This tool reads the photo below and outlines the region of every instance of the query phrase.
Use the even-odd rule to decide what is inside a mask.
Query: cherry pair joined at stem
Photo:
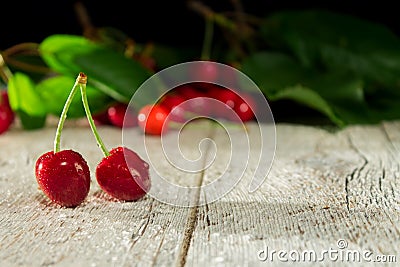
[[[89,124],[99,147],[103,153],[103,157],[96,168],[96,179],[101,189],[111,196],[119,200],[128,201],[136,200],[144,196],[150,188],[149,165],[143,160],[133,150],[122,146],[107,150],[97,130],[95,123],[91,114],[86,94],[87,76],[83,73],[79,73],[75,83],[65,103],[57,128],[54,143],[54,149],[40,156],[36,161],[35,170],[36,179],[40,188],[49,199],[58,204],[65,207],[75,207],[81,204],[86,198],[90,189],[90,173],[88,165],[86,161],[80,153],[71,149],[65,150],[60,150],[60,142],[63,125],[66,119],[68,109],[74,96],[80,87],[83,104]]]

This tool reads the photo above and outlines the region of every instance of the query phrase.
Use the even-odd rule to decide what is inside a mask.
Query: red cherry
[[[246,93],[242,93],[241,96],[243,96],[238,98],[237,104],[234,108],[234,109],[236,113],[243,122],[252,120],[255,118],[256,104],[255,99],[250,94]]]
[[[176,94],[167,94],[161,99],[160,104],[162,106],[169,110],[171,110],[175,107],[178,106],[186,100],[183,96]]]
[[[170,113],[168,118],[172,121],[179,122],[184,122],[185,120],[185,110],[181,104],[187,100],[183,97],[177,94],[168,94],[162,98],[160,102],[161,106],[166,108]]]
[[[15,118],[15,115],[9,104],[8,96],[7,91],[3,90],[1,91],[0,100],[0,134],[4,133],[5,132],[9,129]]]
[[[184,98],[185,100],[193,98],[198,96],[200,92],[197,87],[196,87],[191,84],[185,84],[179,86],[174,89],[174,92]]]
[[[87,196],[90,189],[90,172],[87,163],[80,153],[70,150],[63,150],[56,153],[52,151],[46,153],[42,155],[37,159],[35,167],[35,173],[38,185],[45,195],[52,201],[64,207],[73,207],[77,206],[83,202]]]
[[[3,105],[10,106],[9,101],[8,94],[7,90],[0,90],[1,94],[0,96],[2,100],[0,100],[0,102],[5,101],[1,104]]]
[[[205,82],[193,82],[189,84],[198,91],[203,92],[208,92],[216,87],[218,87],[218,85],[213,83]]]
[[[215,90],[213,96],[216,99],[220,101],[224,104],[228,106],[229,108],[234,109],[234,108],[237,103],[238,99],[238,95],[233,91],[229,89],[225,89],[226,88],[222,89],[218,90],[220,91]]]
[[[151,186],[149,174],[149,165],[144,160],[140,158],[138,154],[131,150],[125,147],[118,147],[111,150],[109,155],[101,160],[96,169],[96,178],[99,185],[106,193],[117,199],[125,201],[134,201],[144,196],[149,191]]]
[[[167,119],[169,112],[167,109],[158,104],[155,105],[146,105],[139,110],[137,118],[139,127],[143,130],[144,134],[160,135],[168,130],[168,123]]]
[[[229,89],[225,88],[220,88],[219,90],[215,90],[211,92],[210,91],[210,96],[215,99],[221,102],[221,104],[215,105],[213,107],[213,111],[215,116],[231,120],[235,120],[234,111],[235,108],[239,99],[238,95],[233,91]]]
[[[96,113],[91,116],[96,124],[97,125],[107,125],[111,124],[111,123],[108,116],[108,110],[105,111]]]
[[[204,87],[204,91],[209,97],[214,98],[222,89],[226,89],[225,88],[217,84],[209,83],[204,83],[201,85],[203,89]]]
[[[191,63],[191,65],[189,65],[188,72],[188,76],[193,82],[202,81],[210,82],[214,82],[218,79],[219,71],[217,65],[211,61],[198,61],[200,62]]]
[[[193,113],[197,115],[201,115],[205,116],[209,115],[209,111],[206,107],[207,102],[205,98],[207,98],[208,97],[204,90],[200,89],[199,88],[194,86],[196,83],[192,84],[189,84],[180,86],[177,90],[177,91],[186,101],[191,100],[183,104],[182,108]]]
[[[117,103],[108,108],[107,112],[108,114],[108,119],[112,125],[122,128],[123,127],[133,127],[137,126],[137,116],[133,109],[128,106],[127,104],[123,103]]]

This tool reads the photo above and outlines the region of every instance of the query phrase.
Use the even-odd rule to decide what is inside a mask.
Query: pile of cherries
[[[174,88],[161,97],[157,103],[143,106],[137,111],[131,107],[124,103],[116,103],[112,105],[104,112],[93,115],[96,123],[101,124],[112,125],[118,127],[139,127],[144,133],[154,135],[160,135],[169,129],[170,124],[175,123],[184,123],[192,118],[200,116],[213,118],[217,120],[220,119],[238,123],[251,121],[255,119],[256,102],[253,96],[249,93],[245,92],[237,93],[233,90],[221,86],[216,84],[200,82],[194,82],[181,85]]]

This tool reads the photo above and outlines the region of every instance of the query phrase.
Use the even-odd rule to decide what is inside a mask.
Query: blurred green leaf
[[[97,49],[98,45],[85,38],[81,36],[72,35],[68,35],[54,34],[56,35],[51,35],[44,39],[39,45],[39,49],[41,56],[46,64],[54,71],[61,74],[76,75],[81,71],[79,66],[75,63],[75,59],[80,55],[88,53]]]
[[[272,101],[280,100],[284,99],[291,100],[311,108],[320,112],[328,117],[331,121],[337,125],[342,127],[346,124],[335,112],[329,103],[317,93],[309,88],[298,85],[299,86],[287,87],[279,91],[275,94],[270,95],[269,98]]]
[[[298,58],[302,65],[309,67],[324,68],[351,72],[364,78],[369,82],[373,82],[386,86],[384,89],[392,90],[400,88],[400,38],[383,25],[364,20],[353,16],[320,10],[307,10],[303,11],[285,11],[272,14],[265,19],[261,32],[265,41],[272,47],[281,51],[289,51]]]
[[[315,71],[311,69],[309,70],[302,67],[289,55],[278,52],[263,52],[255,53],[248,57],[242,62],[241,71],[242,71],[256,82],[267,96],[283,88],[296,85],[302,83],[309,73]]]
[[[46,109],[47,113],[59,116],[61,113],[65,102],[75,82],[75,78],[67,76],[56,76],[45,79],[36,85],[36,90],[45,104],[44,106]],[[91,112],[95,113],[104,109],[112,102],[112,99],[107,95],[87,84],[87,95],[90,106]],[[80,95],[78,92],[74,97],[67,113],[68,117],[75,118],[84,117],[85,113]]]
[[[40,50],[44,60],[50,67],[59,73],[69,76],[76,75],[80,72],[84,72],[88,77],[88,83],[118,101],[127,103],[142,83],[153,74],[146,69],[138,62],[126,57],[122,53],[115,51],[110,48],[97,43],[92,42],[83,37],[71,35],[53,35],[46,38],[40,45]]]
[[[241,70],[254,80],[269,100],[273,101],[284,99],[289,99],[314,109],[329,117],[336,125],[343,126],[352,123],[367,123],[376,122],[370,113],[369,107],[364,96],[363,85],[363,81],[356,76],[343,72],[324,72],[304,67],[292,57],[281,53],[265,52],[260,52],[249,57],[244,61]]]
[[[8,92],[11,109],[19,115],[22,125],[24,129],[35,129],[40,128],[44,126],[47,113],[46,112],[45,103],[35,91],[35,85],[28,75],[24,74],[25,73],[16,72],[11,78],[8,82]]]

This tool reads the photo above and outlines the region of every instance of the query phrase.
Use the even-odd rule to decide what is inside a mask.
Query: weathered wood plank
[[[279,259],[262,261],[258,258],[261,250],[312,251],[320,258],[324,249],[338,250],[337,242],[340,238],[347,242],[349,250],[370,251],[370,256],[396,254],[400,247],[399,194],[400,122],[389,122],[376,126],[354,126],[335,133],[316,127],[282,124],[277,125],[277,149],[271,171],[261,188],[252,194],[247,191],[257,162],[257,157],[249,155],[249,164],[240,182],[227,194],[215,202],[198,207],[184,208],[164,204],[149,196],[137,202],[122,203],[111,200],[101,192],[94,179],[87,202],[75,209],[64,209],[50,203],[37,188],[33,168],[36,158],[45,151],[52,149],[54,128],[25,132],[16,129],[0,136],[0,266],[152,266],[246,266],[283,265]],[[225,168],[231,157],[229,140],[220,128],[201,126],[185,129],[181,135],[181,150],[186,157],[180,163],[206,156],[202,164],[213,163],[204,172],[189,174],[170,165],[160,150],[160,139],[156,137],[147,139],[153,167],[165,175],[170,182],[186,186],[210,183],[226,171],[232,178],[241,171],[240,156],[230,168]],[[62,147],[74,148],[87,158],[92,173],[102,156],[88,127],[66,128],[62,137]],[[101,126],[100,132],[109,148],[122,144],[121,130]],[[132,145],[142,156],[146,153],[140,144],[143,140],[141,134],[134,130],[132,134]],[[174,153],[175,140],[170,136],[163,141],[167,149]],[[196,190],[190,198],[200,203],[208,197]],[[243,138],[237,153],[247,160],[245,153],[246,142]],[[214,158],[214,146],[206,142],[199,144],[206,137],[214,138],[217,150]],[[251,124],[248,129],[250,136],[258,133]],[[326,259],[324,265],[337,265],[333,261]],[[256,148],[260,140],[254,137],[252,144]],[[354,262],[340,262],[340,265],[358,265]],[[232,131],[241,138],[242,132]],[[315,265],[309,261],[304,265]]]
[[[276,258],[271,261],[271,256],[264,262],[258,258],[260,250],[278,250],[301,252],[313,250],[320,259],[324,250],[332,249],[342,253],[351,250],[360,252],[371,251],[370,260],[379,254],[396,255],[400,247],[399,222],[399,141],[399,124],[384,124],[385,131],[379,126],[359,127],[355,126],[333,133],[318,128],[280,124],[277,128],[278,141],[276,155],[273,167],[266,181],[259,190],[251,194],[247,191],[250,178],[248,171],[241,182],[228,194],[216,202],[198,208],[196,226],[186,260],[187,266],[261,266],[269,264],[280,266],[284,263]],[[205,176],[213,177],[222,171],[223,166],[217,164],[206,171]],[[227,138],[221,134],[215,134],[216,143],[225,143]],[[345,250],[339,249],[337,242],[342,239],[349,245]],[[340,265],[360,265],[351,258],[348,262],[341,262]],[[230,152],[221,148],[221,157],[227,158]],[[336,264],[326,257],[324,264]],[[308,260],[305,265],[316,263]],[[290,264],[291,259],[286,255]]]
[[[62,148],[72,148],[81,153],[86,159],[92,172],[92,181],[90,193],[86,202],[74,209],[61,208],[53,204],[38,190],[33,170],[36,158],[46,151],[52,149],[52,142],[55,132],[53,128],[28,132],[13,130],[0,138],[0,215],[0,266],[7,266],[124,266],[173,265],[178,257],[185,231],[188,209],[171,206],[160,202],[148,196],[136,202],[121,203],[108,198],[100,189],[95,181],[94,170],[102,156],[88,127],[69,128],[65,126],[62,137]],[[198,173],[183,175],[166,162],[162,153],[151,153],[153,161],[159,163],[158,169],[178,184],[180,180],[186,185],[197,184],[200,177]],[[122,144],[121,130],[103,126],[99,131],[107,146],[111,148]],[[145,152],[139,144],[143,137],[139,130],[132,131],[133,149],[143,156]],[[194,139],[207,133],[207,127],[202,127],[202,131],[194,130],[186,134]],[[150,149],[160,148],[159,137],[149,137]],[[198,152],[190,149],[184,149],[188,157],[196,157]],[[183,138],[181,147],[192,146],[191,140]]]

